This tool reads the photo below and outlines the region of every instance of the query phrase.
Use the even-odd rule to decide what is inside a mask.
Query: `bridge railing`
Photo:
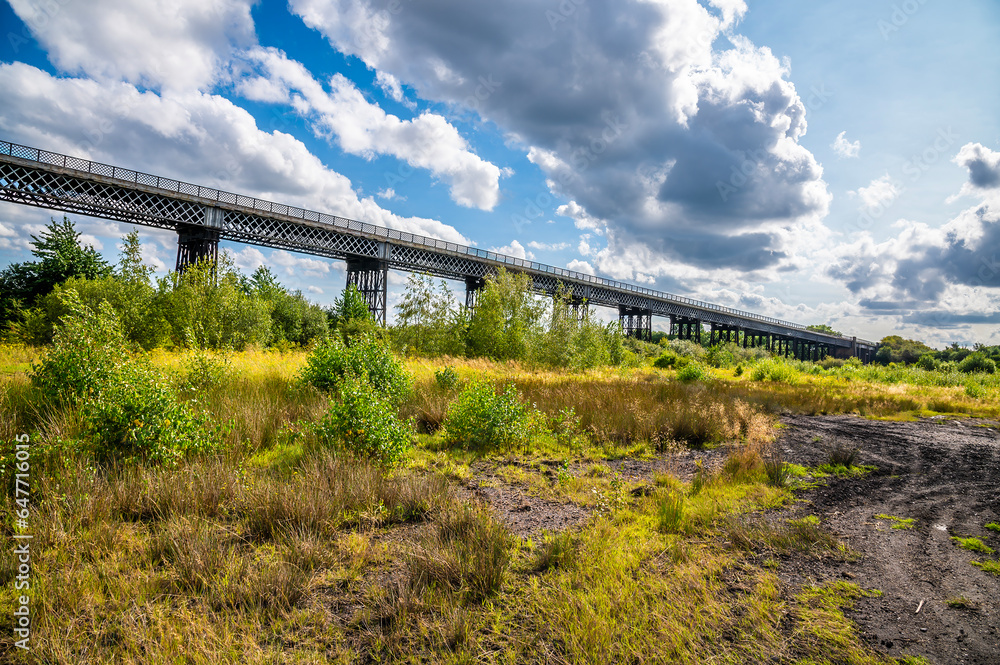
[[[591,275],[443,240],[419,235],[293,206],[268,201],[97,162],[3,141],[0,141],[0,153],[25,160],[71,169],[166,191],[284,216],[362,233],[373,236],[474,257],[513,267],[545,273],[616,290],[630,292],[675,303],[803,331],[808,331],[806,326],[686,297]],[[810,331],[816,334],[843,340],[851,338]],[[858,343],[876,346],[873,342],[857,339]]]

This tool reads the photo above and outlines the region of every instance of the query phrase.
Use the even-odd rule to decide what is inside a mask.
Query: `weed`
[[[987,561],[983,562],[977,561],[971,561],[972,565],[977,567],[986,572],[1000,576],[1000,562],[994,561]]]
[[[453,366],[446,366],[435,371],[435,380],[438,387],[446,391],[450,391],[456,388],[459,382],[459,377]]]
[[[792,470],[788,463],[776,455],[772,455],[763,460],[763,468],[768,484],[774,487],[783,487],[787,486],[792,474]]]
[[[979,605],[963,596],[958,596],[956,597],[950,598],[944,601],[949,608],[958,609],[964,609],[977,610]]]
[[[445,441],[451,444],[459,444],[466,448],[484,451],[511,450],[526,445],[533,430],[533,422],[527,406],[521,399],[516,389],[509,384],[502,392],[497,392],[492,385],[479,381],[472,381],[461,393],[449,409],[444,422]]]
[[[691,363],[683,367],[677,371],[677,379],[682,382],[687,383],[704,380],[706,376],[705,371],[701,365],[695,363]]]
[[[478,602],[499,591],[509,565],[514,539],[507,527],[496,520],[488,509],[482,506],[460,504],[446,509],[438,518],[436,532],[410,554],[408,564],[411,587],[418,589],[433,586],[439,586],[461,593],[469,602]]]
[[[572,532],[566,531],[555,534],[544,534],[543,543],[533,563],[533,569],[540,572],[556,568],[568,568],[576,562],[579,549],[579,542]]]
[[[1000,523],[992,522],[984,525],[984,528],[988,530],[1000,533]]]
[[[893,522],[891,529],[904,530],[913,529],[915,522],[915,518],[903,518],[896,516],[881,513],[874,515],[876,519],[888,520]]]
[[[340,446],[359,458],[384,467],[394,466],[405,458],[412,444],[412,435],[410,423],[403,423],[396,416],[393,404],[376,389],[352,377],[348,377],[340,384],[340,400],[331,400],[327,414],[315,428],[318,439],[329,445]]]
[[[829,453],[829,463],[831,467],[844,467],[849,469],[855,466],[859,451],[858,447],[850,449],[838,446]]]
[[[657,522],[659,530],[664,533],[675,533],[681,530],[684,516],[684,497],[677,493],[673,492],[669,492],[664,494],[658,499],[656,507]]]
[[[951,538],[956,544],[959,547],[966,550],[987,554],[993,554],[994,550],[982,542],[979,538],[973,537],[965,538],[952,536]]]

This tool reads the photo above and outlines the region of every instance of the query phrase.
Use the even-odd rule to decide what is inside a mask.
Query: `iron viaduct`
[[[870,363],[877,349],[876,343],[854,337],[831,335],[809,330],[804,326],[659,291],[432,238],[210,188],[7,142],[0,141],[0,200],[172,230],[178,234],[177,270],[196,260],[216,258],[220,239],[288,250],[347,261],[347,283],[357,285],[377,321],[386,322],[388,269],[427,273],[466,283],[466,306],[473,307],[487,276],[501,268],[527,274],[539,293],[568,292],[575,304],[615,307],[626,335],[649,339],[654,316],[669,317],[671,334],[700,341],[706,332],[712,341],[732,341],[747,346],[763,346],[774,352],[802,359],[820,359],[826,356],[855,357]]]

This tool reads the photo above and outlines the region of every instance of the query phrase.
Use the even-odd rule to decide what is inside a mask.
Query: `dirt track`
[[[1000,522],[1000,434],[995,423],[971,420],[929,419],[911,423],[879,422],[848,416],[808,417],[788,416],[778,443],[789,460],[802,464],[822,464],[836,446],[860,449],[858,463],[878,466],[878,471],[862,479],[832,480],[828,485],[800,494],[803,501],[795,510],[821,517],[825,525],[862,556],[858,562],[835,566],[821,562],[796,562],[785,575],[792,584],[849,576],[862,587],[881,589],[883,597],[863,600],[852,614],[867,640],[891,654],[923,655],[933,663],[1000,664],[1000,578],[970,565],[972,560],[997,560],[997,556],[971,552],[956,547],[950,536],[976,537],[1000,552],[1000,534],[983,528],[987,522]],[[873,517],[882,513],[917,520],[911,530],[890,529],[891,522]],[[961,596],[972,602],[976,609],[955,609],[944,601]]]

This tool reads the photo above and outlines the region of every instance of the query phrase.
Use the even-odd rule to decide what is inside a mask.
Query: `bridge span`
[[[0,141],[0,200],[130,223],[174,230],[178,235],[177,270],[198,259],[215,259],[220,239],[288,250],[347,261],[347,283],[357,285],[377,321],[386,322],[388,269],[427,273],[466,283],[466,306],[473,307],[487,276],[501,268],[529,275],[536,291],[550,295],[565,290],[579,306],[592,304],[617,308],[624,331],[633,337],[650,338],[653,316],[669,317],[671,334],[700,341],[702,336],[754,346],[802,359],[819,359],[828,355],[872,361],[878,344],[855,337],[830,335],[810,330],[801,325],[634,285],[357,221],[21,145]]]

